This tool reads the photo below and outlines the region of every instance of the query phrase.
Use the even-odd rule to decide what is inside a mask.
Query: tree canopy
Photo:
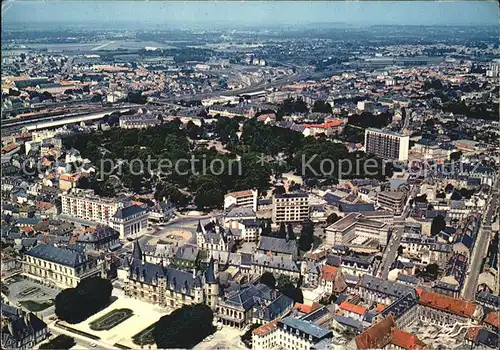
[[[289,240],[296,240],[296,236],[293,230],[293,227],[291,223],[288,223],[287,226],[287,236]]]
[[[76,345],[75,339],[71,337],[64,334],[60,334],[53,339],[47,342],[40,345],[38,349],[69,349]]]
[[[294,300],[295,303],[303,303],[303,296],[302,291],[299,287],[295,286],[293,282],[291,281],[289,277],[282,275],[278,278],[277,282],[277,286],[276,288],[283,294],[289,297]]]
[[[264,272],[261,277],[260,279],[260,283],[267,285],[270,288],[275,288],[276,284],[276,282],[275,278],[273,274],[269,272]]]
[[[327,222],[328,225],[330,225],[334,223],[340,219],[340,217],[335,213],[331,213],[327,218],[326,222]]]
[[[434,236],[438,234],[442,230],[446,227],[446,225],[445,218],[441,215],[439,214],[433,218],[431,225],[431,235]]]
[[[332,111],[333,113],[331,105],[329,103],[325,103],[325,101],[318,100],[314,103],[313,107],[312,112],[325,113],[330,113],[331,115]]]
[[[109,280],[96,277],[92,277],[81,280],[75,288],[69,288],[62,291],[55,297],[55,313],[58,318],[72,324],[81,322],[101,310],[109,304],[113,287]]]
[[[188,349],[192,348],[206,337],[215,332],[215,328],[213,325],[213,312],[207,305],[201,304],[187,305],[175,310],[171,314],[163,316],[155,325],[153,332],[153,337],[158,348],[179,348]]]
[[[314,225],[312,221],[308,219],[306,219],[303,223],[299,240],[299,246],[300,250],[304,251],[308,251],[312,248],[314,231]]]

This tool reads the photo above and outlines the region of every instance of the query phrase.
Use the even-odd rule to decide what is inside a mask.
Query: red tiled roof
[[[271,119],[275,119],[275,114],[273,113],[267,113],[269,114],[264,114],[259,116],[257,119],[260,121],[264,121],[269,117]]]
[[[392,314],[381,321],[372,326],[367,329],[362,333],[355,337],[355,341],[357,348],[361,350],[368,349],[379,349],[384,347],[390,343],[392,338],[391,329],[395,326]]]
[[[353,304],[348,302],[343,301],[339,306],[340,308],[345,310],[348,311],[353,312],[357,314],[362,315],[366,312],[366,308],[362,306]]]
[[[38,201],[36,202],[36,206],[39,210],[40,209],[46,210],[52,208],[54,206],[53,204],[49,202]]]
[[[340,126],[344,124],[346,120],[342,119],[336,119],[330,121],[319,124],[304,124],[304,127],[309,128],[321,128],[326,129]]]
[[[295,303],[294,308],[301,312],[305,313],[307,314],[312,312],[319,308],[320,304],[315,302],[310,305],[303,304],[299,303]]]
[[[423,342],[415,335],[404,331],[400,329],[392,329],[391,334],[392,338],[391,343],[397,346],[407,350],[412,350],[423,349],[428,346]]]
[[[333,266],[326,265],[322,265],[322,278],[323,280],[332,281],[335,279],[337,271],[337,268]]]
[[[497,312],[491,311],[487,316],[484,321],[489,324],[495,327],[495,328],[499,328],[500,326],[499,317],[500,319],[500,314]]]
[[[15,136],[15,139],[19,139],[28,138],[32,136],[31,132],[25,132],[27,133],[22,133]]]
[[[8,145],[3,148],[2,147],[2,152],[9,152],[17,148],[18,146],[17,144],[13,143],[9,145]]]
[[[472,302],[453,298],[445,295],[433,292],[426,291],[422,291],[420,295],[419,304],[444,311],[467,317],[471,317],[474,313],[476,309],[476,305]]]
[[[472,327],[468,328],[466,333],[464,337],[464,339],[472,341],[476,341],[475,340],[480,329],[481,331],[482,327],[478,326],[475,326],[477,327]]]
[[[262,336],[268,334],[273,331],[277,328],[277,320],[275,320],[271,322],[263,325],[259,327],[252,331],[252,334],[258,335]]]
[[[386,308],[386,305],[385,304],[381,304],[381,303],[377,305],[376,310],[378,312],[380,312]]]
[[[63,181],[74,182],[75,182],[79,179],[80,175],[78,174],[63,174],[61,175],[60,175],[59,179]]]

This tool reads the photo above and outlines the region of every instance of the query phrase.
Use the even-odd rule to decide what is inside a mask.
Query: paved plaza
[[[118,298],[106,308],[82,322],[71,326],[71,327],[81,331],[93,334],[101,338],[100,342],[112,346],[117,343],[134,349],[140,348],[132,342],[132,337],[147,327],[159,320],[159,318],[168,313],[168,310],[162,309],[157,306],[138,300],[130,298],[124,296],[122,291],[117,289],[113,289],[113,296]],[[95,331],[90,328],[90,324],[116,309],[129,309],[133,312],[132,316],[108,330]],[[154,344],[151,348],[155,348]]]
[[[232,349],[242,350],[247,349],[240,340],[240,336],[244,334],[245,331],[241,331],[233,328],[228,327],[224,327],[220,330],[216,331],[213,335],[208,337],[208,341],[206,340],[201,342],[194,347],[193,350],[234,350]]]
[[[9,294],[7,299],[15,305],[19,306],[21,301],[30,301],[42,304],[47,302],[53,300],[60,291],[61,290],[44,285],[38,281],[26,278],[20,275],[16,275],[5,280],[5,284],[8,288]],[[37,312],[38,315],[45,317],[52,315],[54,312],[54,306],[51,306],[41,311]]]

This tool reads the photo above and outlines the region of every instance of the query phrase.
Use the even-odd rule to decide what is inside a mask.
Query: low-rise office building
[[[402,212],[406,203],[407,195],[405,192],[393,191],[384,191],[377,194],[377,204],[381,207],[390,211],[396,215],[400,215]]]
[[[325,244],[331,247],[335,245],[341,245],[366,246],[368,245],[375,246],[379,245],[383,247],[387,245],[387,239],[390,225],[381,221],[374,220],[366,218],[363,213],[350,213],[325,229],[326,239]]]

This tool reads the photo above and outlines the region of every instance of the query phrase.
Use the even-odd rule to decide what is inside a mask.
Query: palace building
[[[203,303],[215,309],[218,303],[219,287],[217,279],[218,273],[217,262],[216,264],[212,257],[204,274],[194,269],[190,272],[168,266],[164,268],[163,264],[148,263],[137,240],[134,244],[132,259],[125,261],[124,276],[123,275],[125,295],[164,307],[177,308],[187,305]]]

